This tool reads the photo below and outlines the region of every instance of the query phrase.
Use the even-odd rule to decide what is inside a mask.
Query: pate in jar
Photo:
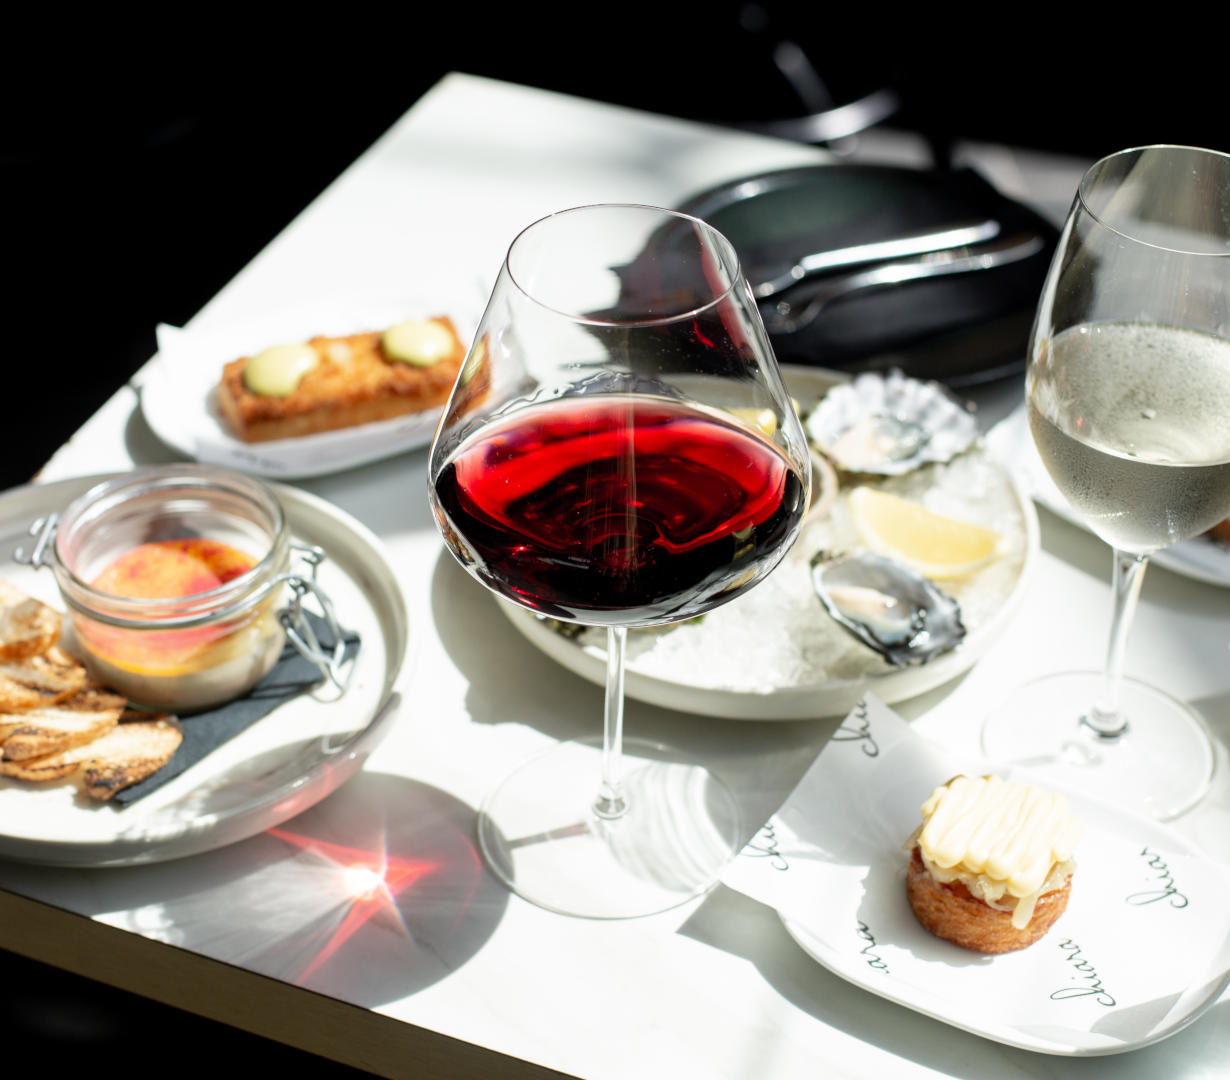
[[[75,500],[59,517],[50,561],[66,608],[65,645],[83,661],[93,678],[146,708],[184,713],[215,706],[245,694],[270,671],[280,654],[286,637],[276,608],[287,577],[291,548],[285,516],[271,488],[255,479],[209,466],[179,465],[143,469],[100,483]]]

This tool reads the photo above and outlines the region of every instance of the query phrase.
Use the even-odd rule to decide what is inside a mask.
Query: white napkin
[[[932,937],[915,919],[905,897],[906,842],[920,821],[920,806],[933,788],[965,769],[919,735],[883,704],[868,696],[847,718],[788,799],[728,868],[723,883],[777,910],[794,938],[824,966],[874,992],[955,1025],[1011,1044],[1058,1053],[1106,1053],[1141,1045],[1169,1033],[1216,998],[1230,977],[1230,875],[1165,826],[1068,795],[1085,825],[1068,909],[1043,939],[1024,950],[991,958]]]

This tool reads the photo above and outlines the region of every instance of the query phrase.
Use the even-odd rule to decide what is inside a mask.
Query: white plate
[[[699,624],[684,624],[662,631],[634,631],[629,633],[625,691],[629,697],[671,709],[727,718],[776,721],[843,715],[869,690],[888,703],[919,695],[967,671],[994,641],[1019,604],[1038,545],[1036,512],[1007,469],[978,447],[942,475],[949,477],[947,497],[961,504],[934,506],[974,520],[994,513],[984,524],[1003,525],[1009,553],[963,583],[943,583],[948,590],[959,592],[968,635],[958,647],[918,667],[894,668],[848,636],[826,615],[806,578],[806,563],[815,549],[828,546],[831,538],[805,530],[785,562],[753,590],[711,613]],[[500,606],[515,627],[542,651],[572,671],[596,683],[605,682],[605,640],[600,631],[585,631],[581,638],[567,637],[526,609],[502,600]],[[788,387],[805,411],[843,376],[833,372],[783,365]],[[970,477],[989,486],[989,492],[964,486]],[[788,658],[790,671],[771,668],[780,658]],[[809,639],[812,634],[824,635],[817,645]],[[887,485],[916,482],[907,477]]]
[[[1057,515],[1087,531],[1087,524],[1074,510],[1055,485],[1045,469],[1029,431],[1026,411],[1023,404],[993,428],[987,435],[987,447],[1003,463],[1014,470],[1023,486],[1036,501]],[[1230,544],[1223,544],[1204,537],[1197,537],[1158,551],[1150,557],[1150,562],[1192,579],[1217,586],[1230,587]]]
[[[321,546],[328,554],[318,578],[333,602],[343,625],[360,633],[361,645],[347,694],[339,700],[308,694],[289,701],[140,801],[123,808],[81,797],[71,780],[41,785],[0,777],[0,856],[36,863],[71,866],[116,866],[160,861],[209,850],[244,839],[291,818],[334,791],[360,768],[395,716],[396,686],[410,635],[404,599],[378,539],[363,526],[327,502],[299,490],[273,484],[296,540]],[[51,570],[37,571],[9,560],[16,546],[30,543],[25,530],[39,516],[59,510],[103,476],[16,488],[0,496],[0,534],[4,555],[0,576],[63,611]]]
[[[310,436],[247,444],[228,431],[216,404],[216,387],[225,363],[274,343],[302,341],[316,335],[342,335],[392,325],[407,318],[449,315],[463,341],[468,343],[475,327],[474,313],[461,301],[399,298],[307,306],[278,312],[213,331],[193,331],[162,325],[157,328],[158,353],[144,374],[141,389],[141,408],[152,430],[162,441],[189,458],[264,477],[289,479],[319,476],[378,460],[429,444],[442,410],[437,408],[396,418]]]
[[[953,1026],[1011,1046],[1059,1055],[1090,1056],[1121,1053],[1165,1039],[1199,1017],[1230,984],[1230,916],[1218,893],[1207,890],[1210,880],[1225,888],[1226,878],[1209,875],[1203,894],[1177,892],[1178,902],[1197,907],[1181,935],[1163,927],[1185,912],[1164,907],[1173,897],[1139,904],[1143,933],[1118,938],[1097,926],[1110,908],[1124,908],[1126,896],[1162,896],[1163,886],[1149,864],[1154,854],[1169,868],[1179,863],[1209,866],[1203,856],[1176,833],[1157,823],[1072,797],[1074,809],[1086,825],[1068,909],[1046,937],[1023,951],[984,958],[933,937],[917,922],[905,898],[904,871],[878,872],[874,864],[859,890],[874,886],[892,893],[874,900],[860,895],[859,904],[881,915],[873,930],[863,918],[854,929],[838,923],[843,933],[820,933],[787,917],[782,920],[787,931],[808,955],[839,976],[878,995]],[[1130,954],[1137,979],[1167,969],[1185,971],[1184,987],[1121,1009],[1113,961],[1120,963],[1123,951]],[[875,856],[880,862],[903,867],[901,850],[890,845]],[[826,894],[824,903],[845,910],[847,898]],[[1131,884],[1125,884],[1124,866],[1141,872]],[[835,893],[849,882],[837,874],[831,882]],[[1179,873],[1177,883],[1190,889]]]
[[[776,909],[792,939],[825,968],[866,990],[955,1027],[1005,1044],[1056,1055],[1087,1056],[1123,1052],[1161,1040],[1195,1020],[1230,984],[1230,909],[1225,902],[1230,873],[1196,849],[1174,828],[1069,794],[1074,811],[1084,823],[1068,907],[1046,936],[1023,950],[991,957],[961,948],[927,933],[912,914],[905,893],[906,842],[920,820],[919,807],[932,788],[963,769],[881,704],[870,700],[849,716],[786,802],[722,876],[726,884]]]

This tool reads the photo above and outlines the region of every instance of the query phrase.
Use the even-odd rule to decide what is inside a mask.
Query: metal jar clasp
[[[346,642],[331,600],[317,581],[317,569],[327,557],[325,550],[317,546],[291,542],[291,549],[308,567],[308,577],[290,573],[276,579],[290,587],[292,597],[289,606],[279,610],[278,616],[287,638],[298,652],[318,669],[341,695],[346,692],[353,669],[353,663],[343,672],[345,665]],[[302,602],[309,596],[314,597],[333,642],[332,649],[324,647],[309,620]]]
[[[13,554],[14,561],[38,570],[50,565],[46,557],[53,543],[59,520],[59,513],[52,513],[35,520],[28,529],[28,535],[35,537],[34,546],[28,553],[24,547],[17,547]]]

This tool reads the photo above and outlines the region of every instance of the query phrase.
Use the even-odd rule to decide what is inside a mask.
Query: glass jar
[[[288,583],[299,580],[289,574],[292,547],[284,512],[270,487],[247,476],[214,467],[184,464],[140,469],[95,485],[59,514],[47,552],[66,608],[65,646],[86,664],[91,677],[145,708],[181,713],[200,711],[243,695],[267,674],[281,654],[286,635],[277,607]]]

